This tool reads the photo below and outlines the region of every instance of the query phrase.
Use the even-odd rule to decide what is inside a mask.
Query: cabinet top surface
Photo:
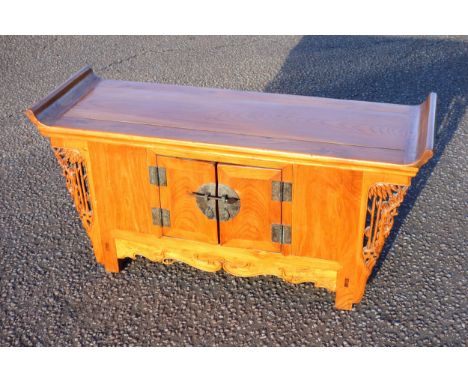
[[[27,111],[34,123],[47,127],[74,129],[111,134],[120,134],[259,149],[358,160],[382,162],[405,165],[417,161],[424,151],[432,150],[433,120],[435,109],[435,95],[431,94],[423,104],[414,106],[277,94],[161,84],[107,80],[96,77],[90,68],[84,68],[43,100]]]

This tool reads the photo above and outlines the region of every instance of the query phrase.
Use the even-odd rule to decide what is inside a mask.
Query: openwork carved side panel
[[[369,196],[366,222],[366,226],[364,232],[364,240],[363,253],[364,261],[369,271],[371,271],[382,251],[385,241],[389,235],[394,222],[394,218],[398,213],[398,208],[402,202],[406,194],[408,187],[399,185],[378,183],[372,186],[369,190],[368,198]]]
[[[53,147],[54,153],[62,169],[62,172],[66,180],[66,186],[73,199],[74,205],[78,212],[83,225],[87,232],[90,233],[93,221],[93,214],[88,181],[88,175],[84,159],[78,150],[63,148],[59,148]]]

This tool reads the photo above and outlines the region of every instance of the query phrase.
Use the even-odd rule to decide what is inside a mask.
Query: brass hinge
[[[272,242],[274,242],[282,244],[291,244],[291,226],[287,225],[277,224],[272,224]]]
[[[153,224],[156,225],[164,227],[170,227],[170,211],[166,209],[158,208],[153,208],[152,211],[152,216]]]
[[[166,169],[163,167],[149,166],[149,174],[150,184],[156,185],[159,186],[167,186]]]
[[[279,181],[272,181],[272,200],[275,201],[292,201],[292,183]]]

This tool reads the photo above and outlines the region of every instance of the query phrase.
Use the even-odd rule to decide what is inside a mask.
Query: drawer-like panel
[[[201,185],[216,182],[215,167],[215,163],[195,160],[184,159],[169,157],[157,156],[158,167],[165,168],[166,176],[166,185],[159,187],[161,208],[169,212],[169,224],[162,227],[162,232],[164,236],[203,241],[210,243],[218,243],[217,223],[215,219],[208,219],[200,210],[197,206],[196,199],[193,194]]]
[[[256,249],[277,252],[281,252],[281,243],[272,241],[272,226],[281,224],[281,201],[273,200],[272,193],[272,185],[274,181],[281,182],[281,170],[273,169],[223,164],[217,164],[218,183],[230,187],[240,196],[240,211],[233,219],[226,221],[220,221],[220,244],[237,247]]]

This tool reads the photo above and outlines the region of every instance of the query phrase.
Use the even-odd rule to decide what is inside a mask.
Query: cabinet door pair
[[[282,169],[276,169],[233,165],[227,164],[161,156],[157,156],[157,166],[165,171],[165,184],[159,187],[161,209],[170,215],[170,223],[162,227],[162,235],[230,246],[277,252],[282,252],[282,242],[275,241],[272,229],[282,224],[282,202],[273,196],[273,183],[279,184],[282,180]]]

